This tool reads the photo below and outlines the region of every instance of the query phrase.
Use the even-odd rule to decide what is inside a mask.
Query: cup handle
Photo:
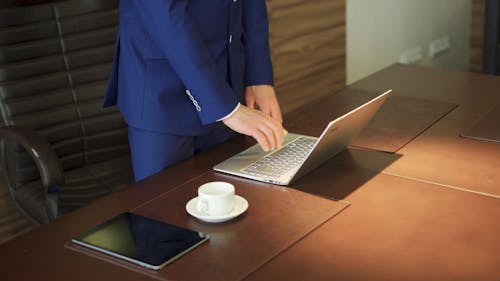
[[[199,213],[206,215],[207,215],[208,211],[208,201],[205,199],[198,199],[197,205],[197,209]]]

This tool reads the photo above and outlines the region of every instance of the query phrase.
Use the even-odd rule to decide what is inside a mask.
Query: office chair
[[[127,135],[127,127],[118,111],[113,108],[104,110],[101,106],[112,61],[118,21],[118,0],[69,0],[36,5],[4,8],[0,12],[0,135],[2,141],[0,149],[3,171],[11,194],[19,208],[36,224],[45,224],[59,216],[87,204],[100,197],[120,189],[133,180]]]

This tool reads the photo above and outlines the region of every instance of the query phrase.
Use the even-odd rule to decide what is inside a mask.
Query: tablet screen
[[[197,232],[128,212],[120,215],[83,233],[72,240],[74,243],[121,258],[152,269],[158,269],[169,263],[208,239],[203,233]]]

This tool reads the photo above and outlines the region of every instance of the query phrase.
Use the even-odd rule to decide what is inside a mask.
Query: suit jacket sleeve
[[[246,86],[266,84],[271,85],[273,84],[273,78],[272,67],[269,44],[269,34],[268,17],[266,7],[265,0],[244,0],[244,23],[246,54],[246,71],[245,84]]]
[[[203,124],[212,123],[225,116],[233,110],[238,103],[238,98],[226,80],[225,75],[218,70],[214,60],[211,56],[207,47],[203,41],[196,25],[190,18],[187,9],[188,0],[148,0],[146,1],[134,1],[137,11],[146,27],[151,32],[150,37],[162,50],[172,66],[201,108],[198,113]]]

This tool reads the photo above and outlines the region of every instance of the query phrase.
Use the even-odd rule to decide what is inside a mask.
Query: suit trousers
[[[236,133],[220,122],[214,125],[210,133],[198,136],[183,136],[149,131],[133,127],[129,127],[128,134],[135,180],[138,181],[159,172],[168,167],[176,163],[189,158],[201,151],[221,143],[236,135]]]

